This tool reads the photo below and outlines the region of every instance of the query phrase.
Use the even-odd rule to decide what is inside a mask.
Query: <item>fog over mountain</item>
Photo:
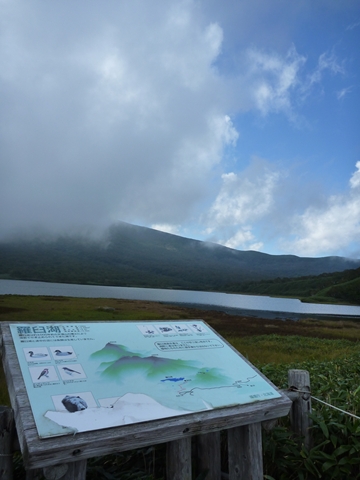
[[[241,251],[211,243],[191,239],[121,222],[108,229],[101,238],[75,235],[24,238],[10,241],[0,241],[0,278],[37,280],[57,282],[165,288],[175,288],[201,290],[236,291],[240,283],[284,277],[295,277],[341,271],[360,267],[360,261],[339,257],[328,257],[312,258],[289,255],[271,255],[254,251]]]
[[[241,250],[305,256],[335,255],[360,258],[360,150],[359,146],[360,102],[359,2],[352,0],[331,1],[247,0],[125,0],[88,1],[1,0],[0,5],[0,206],[0,240],[13,233],[46,232],[61,234],[82,228],[102,230],[120,220]]]

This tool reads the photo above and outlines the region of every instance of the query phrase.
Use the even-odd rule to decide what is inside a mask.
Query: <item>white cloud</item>
[[[360,233],[360,162],[356,162],[356,170],[350,180],[350,190],[347,195],[343,195],[331,196],[325,208],[319,209],[309,207],[305,213],[295,218],[294,223],[293,232],[296,238],[293,242],[286,245],[288,251],[295,251],[300,255],[321,255],[330,254],[334,251],[340,251],[346,248],[351,248],[351,243],[358,243]]]
[[[177,39],[173,48],[165,48],[162,54],[162,62],[169,75],[173,76],[181,80],[184,86],[192,90],[196,91],[203,86],[208,75],[208,69],[212,64],[219,54],[223,38],[222,30],[219,25],[213,23],[206,27],[203,31],[199,31],[191,20],[189,14],[186,22],[180,22],[176,16],[172,16],[168,23],[169,32],[173,36],[174,28],[178,30],[182,33],[181,37]],[[198,46],[194,50],[192,47],[191,40]],[[185,38],[190,35],[190,38]]]
[[[233,145],[238,138],[238,134],[231,121],[230,117],[226,115],[222,116],[215,116],[208,116],[206,129],[202,138],[193,138],[189,135],[188,137],[184,138],[175,154],[175,161],[173,175],[177,180],[181,180],[184,176],[190,184],[195,181],[198,184],[204,174],[206,174],[211,168],[222,160],[223,149],[228,145]]]
[[[350,179],[350,187],[353,189],[360,187],[360,162],[359,160],[356,164],[356,167],[357,169],[353,174]]]
[[[240,79],[252,101],[248,108],[256,108],[264,116],[274,113],[284,113],[292,122],[297,119],[296,107],[299,101],[304,101],[313,91],[315,85],[321,85],[326,71],[334,75],[340,74],[345,75],[344,67],[333,52],[325,52],[320,55],[315,70],[310,73],[306,73],[305,67],[308,59],[297,52],[295,46],[292,46],[285,55],[253,47],[248,49],[246,65],[243,75],[240,75]],[[348,89],[341,92],[340,96],[348,93]]]
[[[333,52],[324,52],[319,56],[318,63],[314,71],[310,73],[305,73],[305,66],[307,62],[307,58],[297,52],[294,45],[288,51],[286,55],[259,49],[253,47],[247,51],[247,63],[246,82],[247,88],[252,97],[255,107],[265,116],[271,113],[283,113],[293,120],[296,116],[294,107],[300,99],[304,100],[312,91],[315,85],[321,84],[326,70],[334,75],[346,73],[344,67]]]
[[[180,231],[180,227],[179,225],[163,224],[155,224],[151,225],[152,230],[153,229],[167,233],[178,235]]]
[[[218,226],[227,226],[237,224],[244,224],[248,222],[261,217],[268,213],[272,205],[274,191],[278,178],[278,173],[272,171],[265,167],[261,161],[258,160],[245,172],[237,174],[233,172],[222,175],[222,185],[219,193],[209,211],[208,215],[210,223],[214,223]]]
[[[333,52],[331,53],[325,52],[319,56],[318,67],[317,71],[322,72],[328,69],[331,73],[336,74],[344,74],[345,72],[344,66],[340,64],[337,58]]]
[[[292,102],[291,97],[300,80],[299,75],[300,71],[306,60],[304,56],[299,55],[293,46],[284,57],[275,52],[271,53],[253,48],[248,51],[249,70],[248,75],[248,81],[253,85],[252,92],[255,104],[262,114],[266,115],[272,112],[283,112],[286,114],[290,114],[292,110]]]
[[[236,232],[232,237],[225,241],[219,241],[219,243],[227,247],[235,249],[244,249],[251,250],[260,251],[264,246],[262,242],[254,242],[255,238],[254,234],[250,230],[246,230],[246,226],[245,228]]]
[[[346,29],[347,30],[352,30],[360,26],[360,22],[357,22],[353,23],[347,26]]]
[[[220,190],[207,215],[204,220],[208,227],[208,232],[220,243],[233,248],[244,248],[259,249],[262,244],[257,241],[252,231],[252,224],[270,213],[273,206],[274,196],[279,178],[279,173],[271,169],[266,161],[259,159],[253,159],[252,163],[244,172],[237,174],[233,172],[222,175],[222,182]],[[227,232],[227,238],[220,238]]]
[[[339,63],[339,61],[334,52],[324,52],[319,56],[318,63],[314,71],[308,74],[302,83],[300,90],[302,95],[304,99],[311,93],[316,85],[321,85],[326,71],[330,72],[333,75],[341,74],[344,75],[345,73],[345,69],[343,65]]]
[[[349,86],[349,87],[344,88],[337,92],[337,99],[340,100],[344,98],[353,90],[353,86]]]

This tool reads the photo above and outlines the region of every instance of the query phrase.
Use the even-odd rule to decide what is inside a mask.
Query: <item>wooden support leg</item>
[[[13,438],[15,433],[15,429],[13,411],[11,408],[4,406],[0,406],[0,478],[3,480],[12,480],[13,476],[13,467],[12,450]]]
[[[167,443],[166,462],[166,476],[167,480],[191,480],[191,437],[187,437],[179,440],[172,441]]]
[[[200,435],[196,438],[197,442],[197,458],[198,474],[207,471],[206,480],[219,480],[221,476],[221,456],[220,435],[220,431],[211,433]]]
[[[261,423],[252,424],[233,428],[228,430],[228,443],[229,475],[229,480],[263,480],[263,467],[262,446]]]
[[[310,376],[308,371],[304,370],[293,369],[288,371],[288,382],[289,388],[295,391],[299,391],[299,395],[293,403],[290,412],[290,421],[293,430],[304,442],[304,446],[308,449],[310,449],[312,445],[312,440],[310,432],[310,428],[312,425],[312,421],[309,415],[312,411],[311,404]]]

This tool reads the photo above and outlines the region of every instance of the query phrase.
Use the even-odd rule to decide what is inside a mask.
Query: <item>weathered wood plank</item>
[[[221,476],[221,456],[220,433],[219,431],[198,436],[196,437],[197,451],[197,470],[199,475],[204,472],[208,472],[206,476],[206,480],[218,480]]]
[[[24,432],[24,419],[25,423],[31,419],[34,424],[34,422],[27,394],[14,346],[13,347],[10,331],[6,325],[2,324],[1,327],[3,337],[2,352],[2,358],[3,368],[5,373],[11,405],[13,410],[19,444],[23,455],[26,450],[26,440]]]
[[[229,477],[230,480],[263,480],[263,465],[262,448],[261,423],[254,423],[254,424],[233,428],[228,430],[228,447]]]
[[[187,437],[180,440],[177,440],[167,443],[166,460],[166,476],[167,480],[191,480],[192,471],[191,458],[191,438]]]
[[[26,458],[24,460],[31,468],[50,465],[54,464],[54,458],[56,463],[66,462],[93,457],[170,441],[229,428],[235,425],[237,426],[283,416],[288,414],[290,401],[273,402],[269,402],[268,416],[258,405],[253,405],[253,410],[240,408],[213,412],[211,417],[208,412],[204,412],[134,425],[118,427],[64,437],[58,437],[47,439],[38,439],[36,428],[24,431],[27,442]]]
[[[308,371],[304,370],[293,369],[288,371],[288,382],[289,388],[299,392],[298,396],[293,403],[290,412],[290,421],[294,432],[304,441],[304,445],[307,449],[311,448],[312,444],[311,432],[310,428],[312,425],[312,421],[309,415],[312,411],[311,404],[310,376]]]

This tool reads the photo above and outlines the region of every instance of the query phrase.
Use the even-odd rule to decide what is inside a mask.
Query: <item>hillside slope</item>
[[[239,251],[218,245],[199,241],[125,223],[119,223],[110,228],[102,240],[90,240],[83,237],[66,236],[45,240],[20,240],[0,243],[0,277],[5,278],[74,283],[91,283],[109,285],[225,291],[233,291],[233,286],[245,282],[282,277],[297,277],[305,275],[316,275],[353,268],[360,267],[360,260],[354,261],[340,257],[304,258],[291,255],[270,255],[253,251]]]
[[[327,273],[315,276],[306,276],[298,278],[279,278],[272,280],[264,280],[257,282],[248,282],[238,285],[233,285],[232,288],[238,293],[255,294],[275,296],[281,296],[301,299],[308,302],[333,303],[343,302],[349,304],[360,304],[360,268],[342,271],[342,272]]]

